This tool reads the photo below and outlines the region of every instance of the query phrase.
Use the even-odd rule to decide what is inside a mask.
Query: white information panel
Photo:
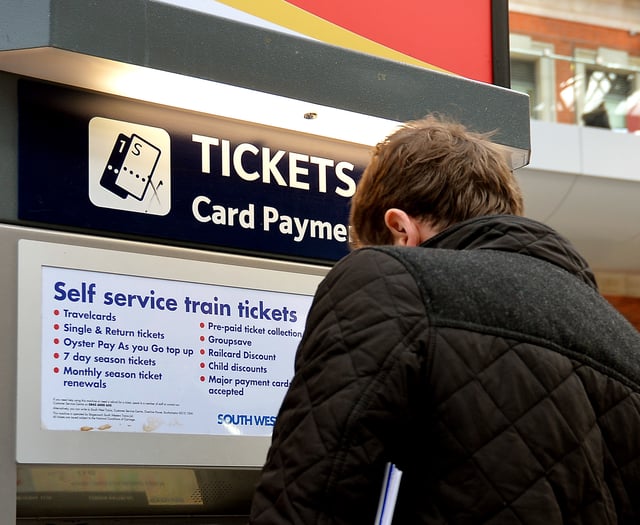
[[[257,446],[256,463],[261,464],[276,415],[293,373],[293,361],[313,295],[325,268],[232,256],[220,256],[221,262],[209,262],[23,240],[19,244],[18,416],[18,461],[35,463],[244,464]]]

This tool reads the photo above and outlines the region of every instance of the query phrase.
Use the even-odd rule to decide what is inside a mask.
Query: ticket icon
[[[160,158],[161,152],[159,148],[135,133],[130,136],[120,132],[115,142],[100,178],[100,185],[123,199],[130,196],[140,201],[144,198]]]
[[[98,116],[94,116],[89,122],[88,131],[88,191],[90,200],[93,205],[103,208],[143,214],[165,216],[170,213],[172,200],[171,153],[171,138],[167,131],[162,128]]]

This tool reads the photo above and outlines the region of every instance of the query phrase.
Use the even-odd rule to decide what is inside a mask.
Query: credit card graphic
[[[100,179],[100,185],[123,199],[131,196],[138,200],[142,200],[151,182],[152,177],[158,163],[161,153],[160,149],[135,133],[129,136],[120,132],[112,149]]]

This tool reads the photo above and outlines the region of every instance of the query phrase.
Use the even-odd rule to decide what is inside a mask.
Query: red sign
[[[293,4],[321,18],[373,41],[442,69],[473,79],[491,82],[493,77],[492,38],[492,16],[490,0],[431,0],[395,0],[391,2],[377,2],[370,0],[287,0]]]
[[[379,0],[263,0],[257,2],[250,0],[217,0],[221,3],[287,29],[331,44],[406,63],[434,69],[438,69],[483,82],[501,84],[502,78],[495,78],[496,64],[508,65],[508,13],[507,0],[398,0],[392,2]],[[502,36],[504,43],[497,39],[496,35]]]

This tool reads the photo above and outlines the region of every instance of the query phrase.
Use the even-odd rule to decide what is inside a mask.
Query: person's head
[[[351,203],[350,221],[352,246],[398,244],[417,245],[451,225],[468,219],[485,215],[506,214],[522,215],[523,211],[523,198],[517,182],[502,150],[490,140],[490,134],[470,131],[463,125],[431,114],[423,119],[408,122],[376,146],[371,159],[363,174]]]

